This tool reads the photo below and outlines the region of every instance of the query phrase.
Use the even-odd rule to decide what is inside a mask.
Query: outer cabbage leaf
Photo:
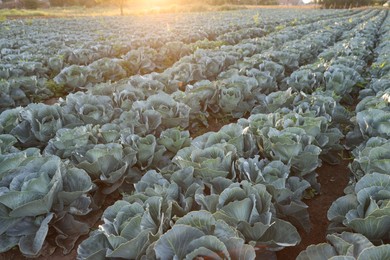
[[[26,157],[15,169],[7,171],[0,178],[0,214],[1,224],[0,233],[7,242],[18,241],[19,247],[22,253],[30,257],[35,257],[39,255],[49,230],[49,224],[56,228],[49,232],[56,235],[55,242],[67,252],[71,250],[78,237],[88,232],[89,226],[74,219],[73,215],[86,215],[90,210],[91,199],[86,196],[93,186],[91,180],[85,171],[70,167],[55,156],[40,157],[26,152],[18,152]]]
[[[138,258],[145,253],[146,248],[151,242],[148,237],[149,233],[152,233],[152,230],[143,225],[143,220],[146,216],[144,207],[138,203],[131,203],[121,200],[119,200],[113,205],[107,208],[103,214],[102,219],[105,223],[98,228],[100,229],[92,233],[89,238],[80,244],[78,250],[78,259],[86,259],[110,257],[119,257],[129,259],[133,259]]]
[[[385,245],[375,246],[364,236],[362,234],[346,232],[339,234],[338,233],[327,235],[328,243],[324,243],[316,245],[310,245],[307,249],[303,251],[298,255],[297,260],[312,259],[348,259],[352,260],[357,259],[361,260],[366,259],[387,259],[390,253],[390,245]]]
[[[44,155],[56,155],[63,159],[70,159],[75,152],[76,154],[78,150],[85,148],[92,144],[96,144],[97,140],[95,136],[97,136],[97,127],[92,127],[92,125],[82,126],[76,127],[72,129],[63,128],[58,130],[56,134],[53,138],[49,140],[48,144],[44,150]]]
[[[121,141],[126,148],[131,148],[131,155],[135,150],[135,157],[132,161],[132,165],[135,163],[141,170],[148,169],[153,167],[158,168],[156,167],[162,168],[170,161],[163,156],[166,150],[166,149],[163,145],[159,145],[155,136],[150,134],[144,137],[141,137],[135,134],[130,134],[122,132]]]
[[[390,186],[390,178],[388,174],[373,173],[363,176],[356,184],[353,193],[340,198],[332,204],[328,212],[328,216],[332,222],[331,228],[340,226],[342,225],[364,235],[372,241],[387,239],[389,238],[390,216],[390,194],[388,190]]]
[[[164,146],[167,150],[168,151],[174,155],[182,148],[190,146],[191,142],[190,133],[187,131],[181,131],[175,128],[171,128],[161,132],[160,136],[157,140],[157,143]]]
[[[157,112],[161,114],[161,127],[165,128],[169,128],[178,127],[187,128],[189,124],[189,117],[190,109],[186,104],[180,103],[176,101],[169,95],[163,92],[158,94],[147,97],[149,98],[145,101],[135,101],[132,107],[132,110],[137,111],[141,114],[148,110],[152,110]]]
[[[350,164],[350,168],[354,175],[356,182],[364,176],[364,175],[369,174],[376,172],[384,174],[389,174],[390,170],[390,156],[388,155],[388,151],[390,148],[390,142],[386,139],[378,137],[373,137],[366,142],[357,147],[353,152],[354,157],[354,161]]]
[[[56,133],[59,129],[63,127],[64,123],[63,113],[60,107],[55,105],[51,106],[42,104],[31,104],[20,111],[19,116],[18,124],[9,132],[16,137],[24,146],[41,146],[46,144]]]
[[[63,112],[66,117],[68,122],[72,124],[82,124],[80,123],[96,125],[100,123],[100,125],[111,122],[114,118],[115,113],[112,100],[107,96],[98,96],[87,94],[82,92],[78,92],[73,94],[69,94],[66,98],[65,102],[63,102],[62,107]]]
[[[232,165],[234,157],[236,152],[235,147],[229,144],[222,144],[220,145],[215,145],[204,149],[200,149],[195,147],[187,147],[180,150],[173,159],[172,161],[182,168],[189,167],[189,166],[194,167],[194,176],[199,177],[205,180],[210,180],[217,177],[227,177],[231,172]]]
[[[87,80],[88,68],[83,66],[72,65],[68,67],[65,67],[54,79],[55,83],[59,85],[62,85],[72,90],[84,87],[87,83]]]

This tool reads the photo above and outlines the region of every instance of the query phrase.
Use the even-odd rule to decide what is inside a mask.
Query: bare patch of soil
[[[52,98],[51,98],[47,100],[46,99],[43,103],[47,105],[53,105],[59,102],[59,99],[54,97]]]
[[[204,134],[208,132],[217,132],[224,126],[231,123],[236,123],[237,121],[237,119],[228,119],[224,118],[222,119],[212,118],[208,118],[208,126],[203,127],[199,127],[196,129],[189,129],[192,138],[194,138]]]

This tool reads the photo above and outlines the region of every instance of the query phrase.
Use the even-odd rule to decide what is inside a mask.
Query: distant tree
[[[102,4],[112,4],[118,6],[120,9],[120,13],[122,17],[124,14],[124,8],[125,4],[130,2],[133,1],[137,1],[135,0],[96,0],[97,3]]]
[[[37,9],[39,5],[38,0],[22,0],[21,2],[23,7],[27,9]]]
[[[371,5],[372,1],[370,0],[327,0],[319,0],[318,3],[322,5],[326,8],[349,8],[354,7]]]
[[[73,6],[82,6],[91,7],[96,5],[98,3],[94,0],[49,0],[50,4],[50,6],[54,7]]]
[[[381,6],[387,2],[389,0],[373,0],[372,3],[374,5],[381,5]]]

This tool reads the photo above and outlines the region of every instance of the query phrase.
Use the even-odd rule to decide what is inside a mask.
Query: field
[[[25,19],[1,19],[0,28],[0,259],[23,259],[27,257],[42,259],[274,259],[390,259],[390,17],[387,9],[362,9],[342,10],[253,8],[244,10],[114,16],[110,15]]]

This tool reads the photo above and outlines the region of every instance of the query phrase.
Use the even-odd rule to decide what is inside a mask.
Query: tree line
[[[91,7],[103,4],[115,4],[123,8],[123,6],[129,3],[140,1],[138,0],[2,0],[3,3],[11,3],[13,2],[18,4],[16,7],[20,8],[35,9],[44,3],[53,7],[74,6],[82,6]],[[169,3],[176,4],[192,4],[196,3],[200,4],[217,5],[266,5],[289,4],[295,4],[302,3],[302,0],[194,0],[169,0]],[[348,8],[373,5],[382,5],[389,0],[313,0],[313,3],[321,5],[324,8]]]

